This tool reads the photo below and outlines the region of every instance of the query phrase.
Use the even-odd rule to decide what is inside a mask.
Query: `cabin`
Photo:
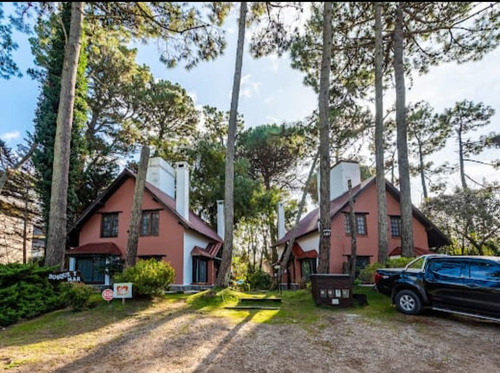
[[[358,270],[378,260],[378,215],[376,181],[375,176],[363,181],[361,179],[359,163],[350,161],[341,161],[332,167],[330,174],[330,216],[331,220],[330,235],[331,250],[329,267],[332,274],[346,273],[349,266],[351,254],[351,227],[349,223],[349,197],[348,182],[351,181],[356,225],[357,253],[356,260]],[[320,235],[319,230],[319,207],[307,214],[299,223],[296,232],[296,240],[292,247],[292,254],[285,273],[281,279],[283,288],[295,287],[308,280],[311,273],[316,273],[318,260]],[[442,246],[448,245],[452,242],[428,219],[417,208],[413,206],[413,227],[415,251],[417,255],[433,251]],[[401,230],[400,191],[386,179],[386,190],[389,256],[396,257],[401,255]],[[285,232],[284,225],[284,210],[281,203],[278,207],[278,233],[279,239],[276,244],[280,259],[283,255],[286,243],[291,239],[292,230]]]
[[[168,261],[175,270],[175,280],[171,288],[178,289],[198,289],[212,286],[215,282],[222,255],[223,231],[223,223],[218,227],[219,233],[211,228],[204,220],[189,209],[189,168],[187,162],[177,162],[175,169],[161,158],[152,158],[149,162],[142,204],[142,213],[137,255],[138,259],[153,259]],[[101,195],[83,212],[70,232],[71,247],[66,253],[69,270],[77,270],[82,273],[85,283],[97,285],[110,285],[109,270],[113,264],[125,259],[136,175],[126,168]],[[218,213],[223,214],[223,201],[218,201]],[[224,221],[221,216],[217,221]]]

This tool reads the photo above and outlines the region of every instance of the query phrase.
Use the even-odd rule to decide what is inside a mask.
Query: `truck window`
[[[423,269],[424,259],[426,258],[422,257],[418,257],[413,261],[409,263],[406,267],[406,269],[416,269],[420,270]]]
[[[488,281],[496,281],[500,282],[500,265],[492,263],[486,262],[470,262],[470,275],[471,279],[474,279]]]
[[[461,277],[462,273],[463,273],[464,263],[455,261],[447,260],[431,260],[429,267],[430,271],[436,275],[448,277]]]

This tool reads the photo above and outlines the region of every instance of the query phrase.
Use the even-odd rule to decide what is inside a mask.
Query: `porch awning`
[[[119,247],[115,244],[111,242],[104,242],[100,243],[91,243],[80,246],[66,251],[67,256],[80,255],[89,255],[93,254],[108,255],[113,255],[122,256],[122,253]]]
[[[204,249],[198,246],[195,246],[191,252],[191,256],[201,256],[213,259],[213,256],[208,252]]]

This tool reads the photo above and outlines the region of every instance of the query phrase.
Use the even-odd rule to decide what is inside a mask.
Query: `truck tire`
[[[395,303],[398,311],[402,313],[411,315],[415,315],[419,314],[422,310],[422,303],[419,297],[415,292],[411,290],[405,289],[406,290],[401,290],[396,294],[395,299]]]

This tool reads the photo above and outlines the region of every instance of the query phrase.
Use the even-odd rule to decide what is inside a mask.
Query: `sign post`
[[[102,298],[110,304],[110,302],[113,298],[113,290],[109,289],[104,289],[102,293]]]
[[[121,298],[122,300],[122,304],[125,304],[125,299],[128,298],[132,298],[132,283],[115,283],[113,286],[113,296],[116,298]]]

